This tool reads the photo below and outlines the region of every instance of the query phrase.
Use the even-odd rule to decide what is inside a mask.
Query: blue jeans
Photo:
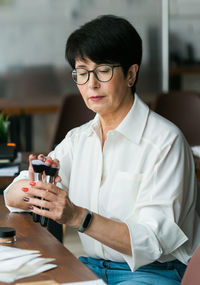
[[[118,284],[127,285],[170,285],[180,285],[181,280],[185,271],[186,267],[184,264],[177,260],[169,262],[161,263],[157,261],[139,268],[134,272],[131,271],[127,263],[114,262],[101,259],[96,259],[89,257],[80,257],[79,259],[91,270],[101,279],[105,282],[110,285]]]

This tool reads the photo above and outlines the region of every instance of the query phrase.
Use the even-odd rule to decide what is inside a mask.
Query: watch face
[[[79,228],[77,230],[82,233],[88,228],[92,220],[93,214],[90,210],[86,209],[86,213]]]
[[[88,213],[83,224],[83,228],[87,228],[92,217],[91,213]]]

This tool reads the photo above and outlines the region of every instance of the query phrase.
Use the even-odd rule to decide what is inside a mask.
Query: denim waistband
[[[82,257],[78,258],[84,263],[88,263],[87,262],[100,267],[102,268],[117,269],[130,270],[130,269],[129,265],[125,262],[115,262],[107,260],[101,259],[96,259],[89,257]],[[151,269],[168,270],[180,267],[186,268],[186,265],[182,263],[178,260],[177,259],[172,261],[162,263],[157,261],[154,262],[140,267],[140,269]]]

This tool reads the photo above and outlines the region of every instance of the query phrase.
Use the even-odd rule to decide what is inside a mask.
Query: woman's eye
[[[76,75],[81,76],[86,76],[87,74],[87,72],[85,71],[81,72],[77,72],[79,73]]]
[[[110,68],[106,67],[104,67],[97,70],[102,73],[106,73],[110,72]]]

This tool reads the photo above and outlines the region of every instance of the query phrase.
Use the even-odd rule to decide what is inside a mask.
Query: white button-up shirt
[[[116,129],[108,132],[102,152],[101,141],[101,129],[98,115],[90,122],[69,132],[65,138],[49,155],[60,160],[60,174],[62,181],[59,186],[69,191],[70,200],[75,204],[89,209],[107,218],[126,223],[130,233],[132,256],[128,256],[110,248],[84,233],[79,233],[86,254],[94,258],[101,258],[118,262],[127,262],[133,271],[139,267],[157,260],[161,262],[170,261],[177,258],[186,265],[200,241],[200,228],[199,219],[195,210],[196,194],[195,171],[192,154],[188,145],[179,129],[173,124],[152,111],[135,94],[135,100],[131,109],[124,119]],[[29,173],[23,170],[16,180],[27,178]],[[18,211],[18,209],[9,207],[10,211]]]

